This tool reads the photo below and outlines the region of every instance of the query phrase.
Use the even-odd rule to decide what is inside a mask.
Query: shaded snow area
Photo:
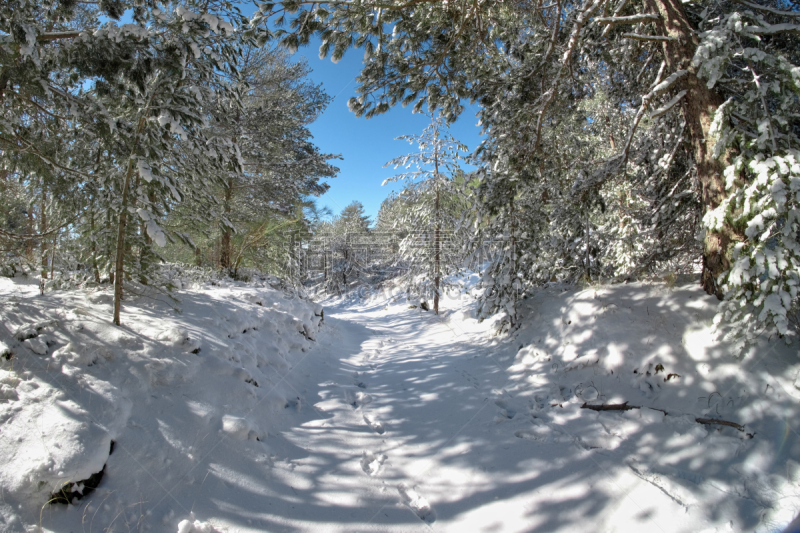
[[[0,530],[217,532],[604,531],[782,531],[800,511],[799,360],[797,346],[767,339],[740,360],[713,339],[711,325],[717,301],[694,286],[635,284],[579,289],[551,286],[521,304],[522,327],[511,335],[494,338],[495,322],[474,320],[472,300],[444,300],[442,317],[410,306],[405,296],[327,301],[322,324],[319,306],[270,289],[227,283],[176,292],[179,303],[142,298],[125,303],[122,327],[111,327],[109,293],[55,292],[39,296],[35,286],[0,280],[0,453]]]

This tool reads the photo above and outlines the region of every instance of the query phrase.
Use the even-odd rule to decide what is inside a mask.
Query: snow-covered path
[[[316,409],[327,418],[283,434],[301,446],[309,446],[308,473],[313,476],[321,456],[338,457],[337,469],[317,478],[319,485],[314,497],[351,510],[352,519],[337,526],[343,530],[443,530],[444,519],[465,515],[477,505],[505,499],[502,505],[515,505],[507,499],[517,490],[509,486],[500,488],[490,481],[492,457],[506,453],[498,443],[481,435],[480,425],[493,418],[498,410],[491,399],[493,385],[507,379],[486,352],[462,340],[463,332],[454,330],[427,314],[410,311],[393,316],[377,308],[328,309],[328,318],[331,348],[359,339],[359,345],[341,358],[339,367],[323,385]],[[494,530],[506,520],[500,507],[486,526]],[[292,473],[303,472],[306,465],[296,465]]]
[[[511,385],[501,351],[495,351],[469,333],[428,313],[394,307],[392,315],[377,305],[327,309],[329,351],[341,351],[342,357],[319,393],[323,400],[315,405],[320,418],[283,434],[309,455],[275,467],[290,479],[305,481],[299,501],[315,500],[318,514],[302,504],[295,513],[297,529],[351,531],[577,531],[590,525],[594,531],[696,531],[697,522],[680,527],[687,514],[685,504],[637,476],[625,465],[576,445],[569,435],[548,439],[544,427],[540,439],[527,416],[525,403],[518,403],[506,389]],[[316,515],[325,526],[307,522]],[[357,339],[358,346],[347,345]]]
[[[800,512],[800,440],[792,425],[800,412],[800,368],[794,347],[766,342],[739,361],[708,333],[715,302],[694,285],[670,289],[656,284],[619,285],[583,290],[553,285],[525,301],[524,320],[513,336],[491,337],[492,321],[476,322],[470,301],[449,305],[444,318],[410,307],[404,297],[329,303],[319,330],[319,307],[269,288],[213,284],[181,292],[180,311],[169,302],[146,299],[126,304],[126,321],[120,329],[109,324],[110,294],[106,291],[52,292],[40,297],[35,285],[0,280],[0,450],[7,459],[0,464],[0,531],[160,531],[171,533],[432,531],[465,532],[548,531],[779,532]],[[94,492],[68,506],[46,503],[57,490],[81,491],[90,473],[106,472]],[[599,412],[585,407],[626,403],[636,408]]]

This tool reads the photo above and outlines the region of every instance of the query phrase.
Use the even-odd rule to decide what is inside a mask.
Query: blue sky
[[[420,134],[430,121],[423,114],[413,114],[410,106],[404,108],[398,105],[387,113],[370,119],[356,117],[347,107],[348,98],[356,95],[356,78],[362,66],[363,51],[359,49],[350,49],[339,63],[334,63],[328,58],[320,61],[317,46],[312,45],[299,49],[296,55],[304,57],[313,71],[310,77],[315,83],[322,83],[326,92],[334,99],[319,119],[310,126],[316,145],[324,152],[341,154],[344,159],[333,162],[342,170],[337,177],[328,181],[331,190],[317,200],[320,206],[327,206],[336,214],[355,199],[364,205],[366,214],[374,221],[382,202],[394,188],[398,191],[402,187],[394,183],[380,186],[385,179],[401,171],[392,167],[383,168],[384,164],[395,157],[412,152],[414,147],[406,141],[395,140],[399,135]],[[451,129],[452,136],[466,144],[471,151],[477,147],[481,139],[476,117],[477,105],[468,107]]]
[[[384,168],[385,163],[399,156],[412,152],[415,148],[406,141],[395,140],[398,136],[420,134],[430,121],[423,114],[412,114],[411,107],[396,106],[386,113],[370,119],[356,117],[347,107],[348,98],[356,95],[356,76],[360,73],[363,57],[363,49],[350,49],[339,63],[319,58],[319,41],[299,49],[295,55],[296,59],[305,58],[312,71],[310,78],[317,84],[321,83],[333,100],[320,118],[308,127],[314,136],[314,142],[323,153],[341,154],[343,159],[331,161],[341,170],[337,177],[327,181],[331,189],[317,200],[320,207],[328,206],[335,215],[354,200],[360,201],[374,223],[381,203],[393,190],[400,190],[403,185],[395,183],[380,186],[385,179],[401,171],[392,167]],[[481,138],[476,116],[477,107],[464,102],[466,109],[450,130],[452,136],[469,147],[470,153],[479,145]],[[132,23],[132,13],[129,9],[118,23]],[[250,15],[252,10],[241,6],[245,14]]]

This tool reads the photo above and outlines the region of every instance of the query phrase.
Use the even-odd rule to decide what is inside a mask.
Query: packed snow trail
[[[781,531],[797,512],[800,475],[797,444],[776,443],[769,434],[759,441],[727,427],[705,427],[694,420],[711,410],[741,419],[748,411],[714,406],[716,396],[738,406],[748,394],[741,387],[730,396],[729,382],[717,379],[720,392],[705,398],[702,380],[687,376],[698,361],[681,360],[682,344],[720,359],[713,370],[729,377],[755,368],[751,361],[735,362],[703,332],[713,301],[694,287],[676,291],[641,286],[616,288],[600,297],[596,293],[555,290],[531,312],[533,327],[506,341],[488,341],[491,324],[481,325],[458,312],[444,319],[390,299],[328,308],[331,331],[347,340],[363,335],[359,348],[343,358],[337,376],[324,386],[318,409],[330,416],[325,434],[297,433],[289,439],[313,448],[332,439],[326,453],[345,454],[339,474],[360,474],[361,491],[350,495],[359,519],[331,530],[346,531],[634,531]],[[796,399],[781,393],[756,403],[765,433],[776,425],[786,427],[778,405],[797,407]],[[652,369],[653,357],[685,375],[680,386],[660,375],[640,378],[628,364]],[[570,363],[539,360],[533,348],[548,334],[564,343],[549,353],[565,352]],[[629,399],[644,407],[621,413],[601,413],[579,408],[586,401],[616,403]],[[333,486],[318,485],[321,492],[348,493],[341,480],[331,479]],[[616,357],[615,349],[638,351],[637,344],[650,351],[629,359]],[[777,363],[769,372],[789,374],[776,353]],[[606,314],[604,325],[591,325],[600,317],[599,308]],[[699,363],[697,373],[710,372],[708,363]],[[778,347],[792,362],[794,350]],[[775,386],[781,386],[764,372],[756,372]],[[602,369],[604,364],[618,368],[616,373]],[[666,418],[659,405],[672,411]],[[307,460],[315,465],[314,452]]]
[[[306,472],[317,480],[315,498],[352,509],[353,522],[329,527],[343,531],[577,531],[589,526],[598,531],[697,531],[695,522],[687,521],[686,504],[663,489],[636,476],[627,466],[596,455],[594,451],[575,444],[573,437],[563,434],[548,438],[549,428],[532,426],[526,419],[526,405],[507,392],[509,358],[500,361],[490,347],[452,321],[447,323],[430,314],[394,305],[391,314],[380,304],[327,309],[331,329],[344,340],[363,336],[358,351],[342,359],[342,365],[320,392],[324,400],[315,406],[330,419],[287,434],[299,446],[308,448],[309,456],[294,463],[293,473]],[[320,457],[340,457],[336,472],[318,476]]]
[[[439,317],[409,306],[404,297],[328,303],[323,325],[315,326],[315,306],[266,287],[209,284],[181,292],[181,313],[168,301],[128,301],[123,328],[109,325],[109,292],[53,292],[40,297],[34,287],[0,280],[0,341],[15,354],[10,360],[0,359],[0,450],[7,459],[0,471],[0,531],[46,531],[283,532],[662,531],[666,532],[781,531],[800,510],[800,441],[792,425],[800,416],[800,371],[794,347],[772,344],[737,362],[707,334],[716,301],[693,286],[672,289],[636,283],[586,290],[553,286],[524,302],[525,321],[515,335],[492,338],[493,322],[476,322],[467,299]],[[82,490],[80,480],[103,467],[106,474],[94,493],[68,506],[43,504],[51,492],[68,479],[71,490]],[[598,412],[581,408],[585,402],[615,404],[627,401],[641,408],[619,412]],[[744,430],[699,424],[695,418],[728,419],[744,425]]]

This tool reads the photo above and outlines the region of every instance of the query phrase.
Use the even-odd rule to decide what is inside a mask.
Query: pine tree
[[[361,271],[369,263],[369,256],[368,252],[371,222],[365,214],[363,205],[357,201],[353,201],[347,206],[331,221],[318,224],[314,236],[316,246],[323,254],[324,285],[329,289],[338,291],[347,290],[351,283],[356,281]]]
[[[417,145],[419,151],[392,160],[386,165],[414,169],[388,179],[383,183],[403,181],[406,185],[399,197],[405,208],[397,224],[406,231],[398,247],[408,267],[407,278],[413,292],[432,293],[434,312],[438,315],[443,276],[453,273],[460,268],[459,254],[455,253],[454,247],[460,248],[457,237],[463,221],[463,210],[457,209],[466,203],[457,201],[460,194],[455,179],[459,178],[463,185],[463,173],[459,165],[467,148],[450,135],[441,117],[434,116],[421,135],[408,135],[397,138]]]
[[[116,228],[113,249],[107,250],[114,275],[114,323],[119,324],[125,279],[139,272],[146,280],[150,254],[142,251],[166,244],[166,236],[159,222],[170,209],[190,194],[204,195],[220,171],[240,167],[235,145],[228,139],[208,136],[202,101],[212,95],[208,82],[234,66],[238,52],[229,39],[235,29],[228,20],[241,21],[238,11],[223,3],[175,2],[173,12],[164,12],[153,2],[116,1],[98,5],[51,1],[36,2],[8,1],[0,9],[0,60],[3,66],[0,89],[4,111],[0,124],[4,168],[42,183],[39,215],[42,229],[53,227],[45,219],[58,191],[78,191],[71,199],[85,207],[91,202],[81,201],[84,182],[98,186],[90,194]],[[130,8],[134,23],[119,25],[116,21]],[[131,220],[132,213],[140,218],[141,226]],[[96,218],[92,215],[87,218],[90,228]],[[47,249],[42,248],[43,268]],[[101,24],[100,15],[109,19]]]
[[[235,275],[239,267],[247,263],[265,269],[273,269],[289,244],[285,234],[302,231],[303,211],[307,205],[306,197],[322,195],[329,187],[320,180],[334,176],[339,170],[327,161],[337,156],[321,153],[313,143],[307,126],[320,115],[330,100],[321,88],[308,81],[309,67],[303,62],[292,62],[286,52],[245,45],[237,69],[215,82],[240,96],[240,106],[228,98],[221,97],[207,104],[207,110],[214,118],[214,129],[218,135],[236,140],[243,166],[243,172],[227,171],[211,198],[198,198],[197,202],[187,202],[170,222],[176,227],[187,227],[193,240],[215,248],[215,266]],[[197,212],[207,213],[216,219],[217,229],[207,232],[206,216],[196,217]],[[266,254],[265,246],[273,248]]]

